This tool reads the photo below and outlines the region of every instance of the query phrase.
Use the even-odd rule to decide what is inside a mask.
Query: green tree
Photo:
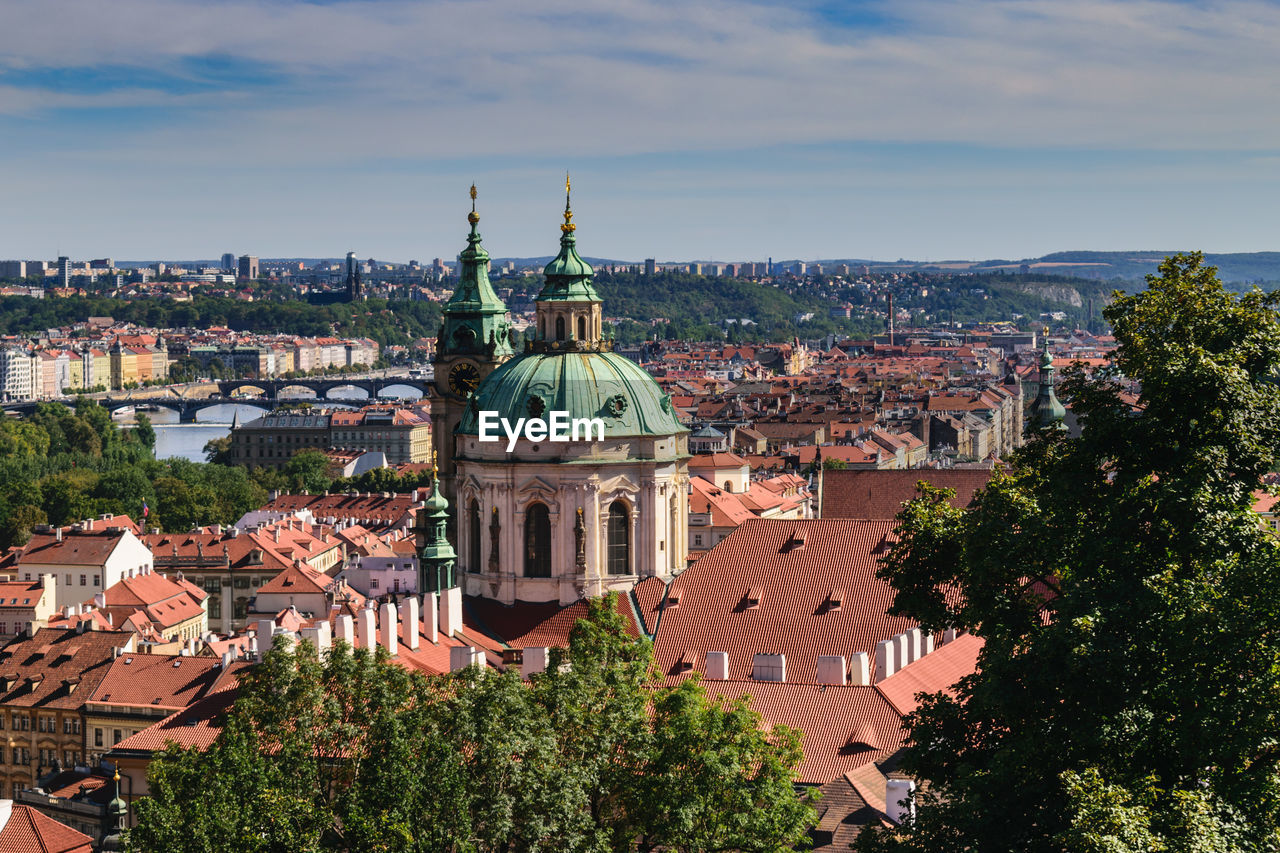
[[[729,706],[709,700],[696,679],[671,689],[657,686],[649,642],[628,637],[612,597],[591,603],[588,619],[575,625],[568,650],[555,654],[546,673],[525,684],[515,669],[503,673],[472,667],[448,677],[411,674],[385,655],[341,646],[321,658],[305,643],[296,649],[273,648],[262,665],[247,672],[217,741],[205,752],[172,749],[156,757],[149,771],[150,796],[137,804],[138,826],[128,835],[129,850],[140,851],[448,851],[786,850],[802,837],[814,814],[792,786],[799,757],[798,734],[781,727],[765,732],[758,717],[741,703]]]
[[[294,454],[283,468],[283,472],[289,480],[293,490],[315,494],[328,490],[332,482],[329,472],[331,465],[329,458],[322,452],[317,450],[301,450]]]
[[[133,435],[140,444],[150,452],[154,453],[157,435],[149,416],[144,413],[138,413],[136,416],[136,425],[133,431]]]
[[[1280,541],[1251,513],[1252,494],[1275,464],[1280,441],[1280,330],[1273,297],[1256,291],[1237,297],[1226,292],[1196,253],[1168,258],[1143,292],[1118,298],[1104,313],[1116,335],[1115,369],[1092,375],[1074,370],[1062,388],[1083,427],[1079,438],[1043,434],[1015,457],[966,511],[951,508],[939,491],[927,490],[900,515],[900,538],[882,571],[898,590],[892,613],[917,617],[928,631],[956,625],[984,638],[978,673],[963,680],[955,698],[935,694],[910,719],[903,768],[931,782],[911,826],[864,833],[861,850],[1081,851],[1271,851],[1280,846],[1280,704]],[[1121,394],[1123,379],[1141,384],[1136,404]]]

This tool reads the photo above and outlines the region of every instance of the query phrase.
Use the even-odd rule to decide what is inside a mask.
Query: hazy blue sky
[[[586,254],[627,259],[676,259],[1025,257],[1062,249],[1280,250],[1280,5],[1275,3],[1060,0],[745,3],[714,0],[493,0],[297,2],[286,0],[5,0],[0,6],[0,258],[214,257],[225,251],[266,256],[368,255],[392,261],[454,256],[463,244],[468,185],[478,182],[485,244],[496,257],[554,253],[564,170],[573,171],[580,248]]]

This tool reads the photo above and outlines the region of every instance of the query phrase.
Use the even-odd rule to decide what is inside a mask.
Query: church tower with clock
[[[440,485],[444,495],[451,503],[455,502],[455,429],[462,418],[470,398],[485,377],[514,354],[508,309],[495,293],[488,277],[489,255],[482,246],[477,227],[479,217],[475,210],[476,187],[470,189],[472,209],[468,217],[470,228],[466,247],[459,256],[459,274],[457,286],[445,306],[434,359],[434,398],[432,405],[433,440],[441,476]]]

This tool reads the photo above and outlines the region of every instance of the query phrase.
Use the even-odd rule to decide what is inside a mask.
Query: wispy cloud
[[[1018,171],[1030,184],[1055,185],[1055,157],[1075,177],[1084,169],[1099,183],[1133,174],[1134,162],[1117,169],[1103,153],[1087,164],[1063,152],[1182,152],[1187,163],[1207,152],[1273,152],[1280,147],[1280,9],[1273,3],[1070,0],[899,0],[852,4],[619,0],[584,7],[580,0],[457,0],[306,3],[268,0],[211,3],[192,0],[10,0],[0,12],[0,129],[14,141],[7,154],[37,168],[75,170],[80,180],[102,168],[150,188],[269,188],[283,198],[315,198],[317,176],[355,186],[466,169],[525,173],[576,160],[592,162],[622,185],[645,158],[660,157],[674,175],[668,201],[724,185],[791,183],[810,172],[818,149],[832,185],[919,184],[919,173],[947,172],[935,181],[978,188],[976,171],[947,171],[968,149],[1041,152]],[[907,143],[896,155],[871,157],[885,171],[868,173],[867,146]],[[750,171],[708,166],[703,156],[752,165]]]

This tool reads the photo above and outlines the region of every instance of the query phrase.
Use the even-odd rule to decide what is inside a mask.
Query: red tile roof
[[[115,705],[142,706],[170,709],[184,708],[197,698],[211,691],[226,674],[218,658],[126,653],[115,659],[93,693],[88,696],[87,702]]]
[[[952,504],[961,507],[968,506],[978,490],[985,488],[994,472],[984,469],[846,470],[824,470],[822,486],[822,514],[824,518],[892,519],[902,510],[902,504],[916,496],[916,484],[922,480],[935,486],[953,489],[956,494]]]
[[[785,653],[788,681],[813,681],[817,656],[874,652],[877,643],[916,626],[913,620],[885,615],[894,595],[891,586],[875,577],[879,560],[891,545],[893,523],[886,521],[752,519],[741,525],[696,563],[672,581],[667,596],[679,596],[679,605],[664,607],[655,644],[655,654],[662,671],[674,675],[681,671],[675,666],[684,652],[694,650],[693,669],[704,670],[706,651],[727,651],[731,679],[750,679],[754,653]],[[844,591],[839,609],[826,606],[832,590]],[[754,589],[760,604],[748,607],[747,592]]]
[[[113,658],[114,651],[132,641],[134,634],[115,631],[87,631],[80,633],[73,629],[42,628],[31,637],[18,637],[0,649],[0,706],[77,709],[97,687]]]
[[[874,686],[902,716],[914,712],[919,706],[916,696],[921,693],[929,694],[943,692],[953,695],[952,687],[960,679],[975,672],[978,656],[984,644],[981,639],[971,634],[962,634],[950,643],[943,645],[880,682]]]
[[[904,737],[900,716],[874,687],[800,684],[771,682],[703,680],[709,694],[732,700],[745,696],[751,697],[750,706],[770,725],[784,725],[801,731],[804,757],[799,767],[798,783],[821,785],[868,762],[884,760],[898,750]]]
[[[468,625],[499,640],[512,648],[549,647],[567,647],[570,632],[579,619],[587,618],[588,604],[584,599],[564,607],[556,602],[539,603],[519,602],[510,606],[485,598],[469,597],[465,599],[464,618]],[[619,596],[617,609],[627,623],[627,633],[638,638],[641,634],[628,596]]]
[[[644,631],[649,635],[653,635],[657,628],[661,604],[665,598],[667,582],[655,577],[649,577],[638,583],[633,589],[633,593]]]
[[[43,814],[33,807],[15,803],[4,827],[0,831],[0,851],[7,853],[91,853],[94,839]]]
[[[103,531],[85,532],[73,531],[63,535],[60,540],[53,534],[37,534],[32,536],[18,560],[19,565],[48,564],[75,566],[100,566],[104,564],[125,535],[123,531]]]

